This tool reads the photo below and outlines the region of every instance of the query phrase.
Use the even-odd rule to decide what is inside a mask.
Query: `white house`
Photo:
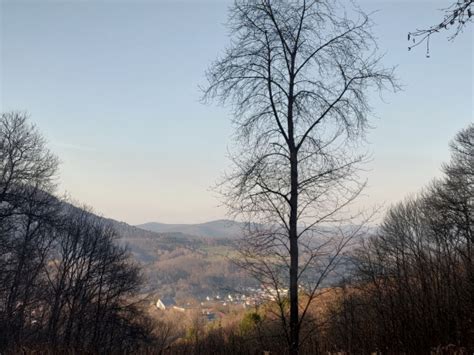
[[[162,298],[157,300],[156,305],[157,308],[163,310],[171,309],[175,306],[175,302],[173,298]]]

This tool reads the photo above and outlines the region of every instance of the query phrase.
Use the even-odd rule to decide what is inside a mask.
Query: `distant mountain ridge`
[[[222,219],[198,224],[170,224],[155,222],[151,222],[135,226],[138,228],[156,233],[180,233],[197,236],[211,238],[216,238],[233,239],[241,236],[244,225],[244,223]]]

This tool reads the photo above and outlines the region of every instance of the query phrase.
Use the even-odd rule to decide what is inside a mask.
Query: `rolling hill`
[[[117,242],[127,246],[135,260],[141,265],[145,281],[144,291],[174,297],[178,299],[201,298],[214,294],[219,294],[244,287],[255,286],[255,281],[247,276],[232,263],[228,258],[234,251],[233,246],[237,232],[237,223],[228,228],[228,221],[215,221],[198,225],[171,225],[159,224],[155,231],[148,230],[109,219],[107,221],[113,225],[119,237]]]
[[[142,267],[146,285],[144,291],[158,293],[162,296],[170,296],[180,299],[200,299],[209,295],[239,290],[246,287],[258,285],[255,280],[249,277],[231,261],[231,256],[236,256],[234,246],[245,224],[226,220],[220,220],[197,224],[167,224],[153,222],[134,226],[108,219],[113,224],[119,236],[119,243],[127,246],[134,258]],[[327,278],[323,284],[327,285],[337,283],[350,265],[350,260],[343,258],[342,262]],[[349,232],[351,227],[347,226],[345,232]],[[332,232],[328,227],[327,233]]]
[[[147,223],[136,226],[138,228],[157,233],[168,233],[172,232],[209,238],[237,238],[241,235],[244,224],[242,223],[229,220],[217,220],[199,224],[169,224],[154,222]]]

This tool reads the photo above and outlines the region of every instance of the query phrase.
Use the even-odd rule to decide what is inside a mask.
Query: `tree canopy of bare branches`
[[[471,124],[457,135],[451,145],[452,157],[450,162],[444,166],[444,177],[436,180],[421,193],[394,206],[389,210],[377,234],[367,240],[354,254],[356,269],[353,281],[337,305],[328,332],[332,346],[354,353],[367,353],[379,348],[395,353],[427,353],[431,350],[448,346],[459,348],[459,353],[471,353],[474,349],[474,327],[473,323],[474,305],[474,202],[474,125]]]
[[[346,10],[336,2],[308,0],[283,1],[263,0],[238,0],[230,9],[229,27],[231,32],[231,44],[223,56],[214,63],[208,72],[209,84],[205,91],[205,99],[216,99],[233,106],[237,150],[233,156],[235,169],[227,175],[222,190],[230,212],[249,222],[241,250],[241,263],[267,287],[273,289],[281,305],[280,314],[286,339],[291,353],[296,355],[301,341],[300,330],[308,307],[321,280],[315,273],[326,274],[347,241],[347,237],[357,232],[357,228],[342,228],[343,224],[349,223],[344,212],[365,186],[357,177],[359,166],[365,155],[355,153],[361,138],[368,128],[368,116],[371,110],[368,97],[370,92],[396,88],[392,70],[382,66],[368,16],[356,8],[350,18]],[[307,294],[308,304],[301,306],[298,300],[300,291]],[[331,236],[338,232],[345,238],[335,241]],[[289,294],[289,309],[285,306]]]
[[[57,159],[47,148],[44,140],[35,127],[29,123],[26,115],[19,112],[2,113],[0,120],[0,352],[17,353],[20,346],[45,346],[55,352],[72,349],[100,353],[112,353],[129,351],[150,340],[150,333],[147,321],[138,307],[132,301],[139,287],[141,279],[139,268],[130,262],[128,251],[115,243],[115,231],[109,223],[86,210],[75,207],[55,196],[55,180],[57,172]]]
[[[464,29],[467,24],[472,21],[473,12],[472,7],[474,0],[458,0],[450,6],[444,9],[444,18],[440,23],[424,29],[418,29],[408,34],[408,41],[413,42],[408,48],[409,50],[425,42],[427,51],[426,54],[429,58],[430,43],[429,43],[431,35],[443,31],[450,30],[449,40],[454,40]]]
[[[2,113],[0,121],[0,312],[0,349],[8,342],[17,341],[24,331],[24,326],[27,316],[27,310],[38,306],[39,291],[44,264],[51,249],[52,241],[49,235],[54,227],[58,211],[58,201],[51,195],[55,188],[54,179],[57,169],[57,159],[46,149],[44,141],[36,129],[28,123],[26,115],[18,112]]]

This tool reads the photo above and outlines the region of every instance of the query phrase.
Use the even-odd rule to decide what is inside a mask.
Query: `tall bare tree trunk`
[[[290,208],[289,229],[290,251],[290,283],[289,287],[290,305],[290,354],[295,355],[299,353],[299,318],[298,295],[298,275],[299,261],[298,238],[298,189],[299,185],[298,174],[298,154],[295,142],[294,135],[293,109],[294,101],[294,83],[293,79],[294,63],[294,59],[292,59],[291,69],[292,73],[289,85],[288,110],[288,143],[290,155]]]

